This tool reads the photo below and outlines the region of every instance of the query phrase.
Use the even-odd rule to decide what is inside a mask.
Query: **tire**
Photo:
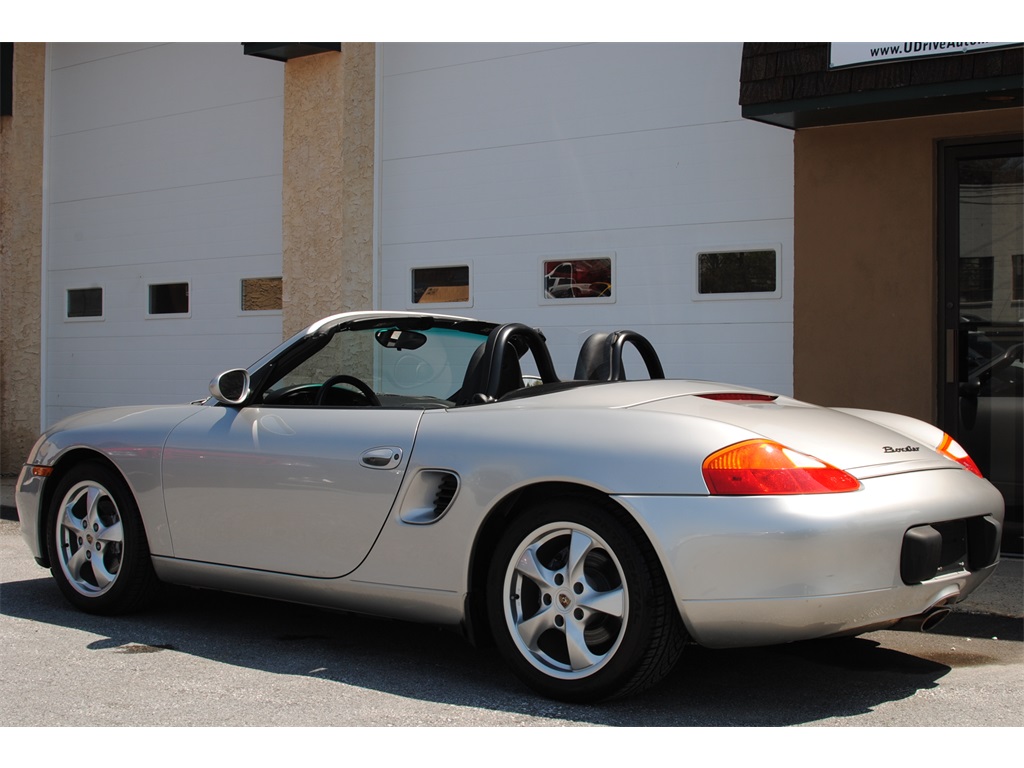
[[[637,693],[657,683],[673,668],[688,638],[661,567],[649,542],[618,505],[574,497],[559,497],[536,504],[509,526],[495,549],[487,584],[487,609],[490,626],[500,653],[521,681],[546,697],[571,702],[593,702]]]
[[[113,615],[131,612],[142,608],[156,595],[159,584],[152,566],[148,544],[137,505],[126,483],[115,471],[99,463],[85,463],[72,468],[58,483],[47,516],[47,544],[52,574],[64,596],[77,608],[90,613]]]

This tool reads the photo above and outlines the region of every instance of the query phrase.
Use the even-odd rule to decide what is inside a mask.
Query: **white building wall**
[[[283,66],[244,55],[240,43],[221,44],[56,44],[49,46],[47,119],[44,264],[45,298],[44,420],[47,424],[84,409],[106,405],[187,401],[205,396],[209,380],[222,369],[252,362],[281,340],[281,312],[243,313],[240,308],[240,279],[281,275],[281,207],[283,112]],[[186,316],[148,317],[148,285],[166,282],[190,283],[190,313]],[[67,320],[66,290],[97,286],[104,289],[103,319]]]
[[[791,133],[741,119],[738,97],[741,44],[396,44],[382,44],[379,59],[380,141],[379,234],[380,306],[389,309],[412,309],[411,268],[469,264],[473,281],[469,305],[448,305],[444,311],[489,319],[527,322],[545,330],[561,377],[571,377],[580,343],[591,331],[631,328],[649,336],[661,356],[668,375],[731,381],[792,392],[792,313],[793,163]],[[753,246],[780,249],[781,289],[771,298],[700,300],[696,294],[696,253],[702,250],[730,250]],[[547,304],[541,300],[541,260],[614,253],[614,303]]]

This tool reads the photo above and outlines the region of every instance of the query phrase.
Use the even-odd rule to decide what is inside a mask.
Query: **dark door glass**
[[[946,147],[944,159],[943,215],[946,232],[943,282],[945,335],[945,371],[942,404],[944,426],[972,456],[986,477],[1000,489],[1007,504],[1007,522],[1003,545],[1004,551],[1021,553],[1022,488],[1024,471],[1022,436],[1024,432],[1024,333],[1024,294],[1022,266],[1024,243],[1024,178],[1020,141],[997,144]]]

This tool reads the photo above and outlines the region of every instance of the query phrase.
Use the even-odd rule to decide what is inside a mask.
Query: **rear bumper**
[[[930,561],[934,547],[904,544],[908,531],[938,524],[939,531],[984,531],[970,536],[998,539],[1003,517],[1003,499],[990,483],[958,468],[907,473],[868,479],[859,492],[802,496],[723,497],[618,496],[649,535],[661,559],[684,622],[696,642],[711,647],[752,646],[829,636],[888,624],[963,599],[995,570],[996,548],[982,556],[980,545],[963,542],[963,554],[951,543]],[[908,572],[907,547],[913,548],[917,571]]]

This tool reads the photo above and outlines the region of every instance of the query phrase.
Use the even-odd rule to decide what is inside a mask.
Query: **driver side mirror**
[[[210,382],[210,392],[217,401],[227,405],[241,405],[250,396],[250,378],[248,372],[244,369],[234,369],[220,374]]]

